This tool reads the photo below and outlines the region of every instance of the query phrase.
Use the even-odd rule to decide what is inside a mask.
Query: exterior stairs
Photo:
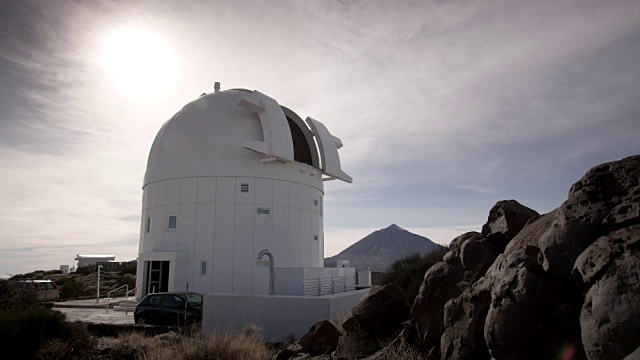
[[[121,311],[134,312],[135,309],[138,303],[138,301],[134,298],[125,301],[121,301],[117,306],[116,304],[113,308],[114,311]]]

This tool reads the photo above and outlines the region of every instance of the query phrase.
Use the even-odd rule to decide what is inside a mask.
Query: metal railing
[[[128,299],[128,294],[129,292],[128,285],[126,284],[119,287],[108,292],[107,299],[108,301],[110,298],[110,294],[115,291],[124,288],[126,288],[126,294],[125,301],[129,300]],[[107,301],[106,309],[106,313],[108,313],[108,310],[110,303],[111,302]],[[127,315],[127,311],[125,311],[125,315]]]

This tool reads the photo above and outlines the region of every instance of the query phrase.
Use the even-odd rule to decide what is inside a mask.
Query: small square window
[[[257,208],[257,214],[260,215],[270,215],[270,209],[266,208]]]
[[[148,233],[150,232],[151,228],[151,217],[147,217],[146,219],[145,232]]]
[[[201,261],[201,275],[206,275],[207,271],[207,262],[205,261]]]
[[[241,193],[242,192],[248,193],[249,191],[249,184],[241,184],[240,189]]]
[[[313,202],[315,206],[318,206],[319,205],[319,201],[316,199],[314,199]]]
[[[167,226],[167,230],[173,230],[177,229],[177,215],[169,215],[168,217]]]
[[[319,236],[317,235],[313,235],[313,239],[317,241],[319,240]]]

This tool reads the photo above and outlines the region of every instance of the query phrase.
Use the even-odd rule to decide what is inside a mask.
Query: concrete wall
[[[369,289],[317,297],[312,297],[268,295],[257,295],[253,296],[230,294],[222,294],[204,295],[203,329],[205,333],[213,331],[219,331],[227,329],[239,331],[251,323],[260,327],[265,341],[272,341],[281,340],[293,334],[298,339],[308,332],[309,328],[318,321],[324,319],[341,319],[347,316],[351,309],[368,293]]]

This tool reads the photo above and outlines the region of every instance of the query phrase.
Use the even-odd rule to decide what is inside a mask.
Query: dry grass
[[[419,360],[432,359],[431,354],[426,354],[417,350],[414,346],[406,342],[404,336],[399,336],[392,341],[380,351],[376,353],[376,359],[383,360]]]
[[[195,330],[185,333],[178,333],[172,332],[156,336],[152,338],[133,333],[120,336],[119,341],[113,346],[110,354],[115,358],[126,359],[152,360],[205,359],[236,360],[246,359],[251,360],[265,360],[271,358],[272,354],[262,342],[259,330],[256,326],[249,326],[244,331],[239,333],[227,330],[204,336],[200,330]]]

